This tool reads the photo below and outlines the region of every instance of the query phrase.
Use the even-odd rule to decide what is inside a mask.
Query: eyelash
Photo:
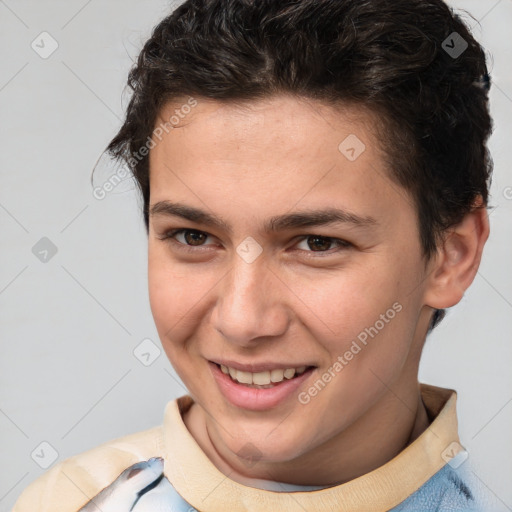
[[[208,236],[213,236],[208,233],[203,231],[187,228],[178,228],[165,233],[158,239],[168,241],[176,245],[179,250],[188,253],[195,253],[208,250],[202,246],[189,246],[175,240],[174,236],[187,231],[204,234]],[[350,242],[340,239],[312,234],[304,235],[298,243],[303,241],[311,237],[316,237],[333,242],[338,244],[338,249],[333,252],[327,251],[309,251],[299,250],[304,253],[312,253],[317,255],[307,255],[306,258],[319,258],[329,256],[354,246]]]

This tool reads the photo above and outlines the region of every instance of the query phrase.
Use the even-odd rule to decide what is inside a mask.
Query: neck
[[[217,435],[214,422],[210,424],[208,416],[196,402],[184,417],[184,422],[193,437],[217,469],[233,480],[244,485],[255,486],[254,479],[269,480],[298,485],[329,486],[341,484],[365,474],[388,462],[422,434],[430,423],[426,409],[422,401],[418,382],[405,397],[401,391],[399,397],[389,389],[380,400],[352,425],[323,444],[291,461],[267,463],[260,461],[250,469],[223,445],[221,437]]]

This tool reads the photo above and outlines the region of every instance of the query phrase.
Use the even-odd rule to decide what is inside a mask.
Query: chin
[[[249,462],[255,462],[259,461],[263,462],[272,463],[288,462],[301,456],[303,452],[302,447],[311,445],[303,438],[297,437],[291,437],[284,432],[282,434],[262,437],[261,433],[253,436],[249,435],[235,439],[229,437],[224,439],[224,441],[230,450]]]

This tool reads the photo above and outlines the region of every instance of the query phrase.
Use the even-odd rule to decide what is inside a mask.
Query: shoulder
[[[109,441],[89,450],[66,459],[58,463],[26,487],[21,494],[16,502],[12,512],[75,512],[119,476],[124,469],[136,463],[159,455],[162,451],[163,444],[162,425],[150,429],[131,434]]]
[[[393,510],[397,512],[417,510],[443,512],[480,512],[492,510],[497,510],[495,498],[476,475],[473,464],[466,460],[460,467],[454,467],[449,464],[445,465],[412,495]]]

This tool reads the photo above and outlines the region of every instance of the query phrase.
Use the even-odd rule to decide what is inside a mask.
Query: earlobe
[[[488,239],[490,230],[487,212],[480,196],[474,204],[474,209],[457,225],[448,230],[442,244],[439,248],[435,262],[429,276],[425,297],[425,304],[436,309],[442,309],[451,307],[457,304],[462,298],[474,279],[480,264],[484,245]]]

